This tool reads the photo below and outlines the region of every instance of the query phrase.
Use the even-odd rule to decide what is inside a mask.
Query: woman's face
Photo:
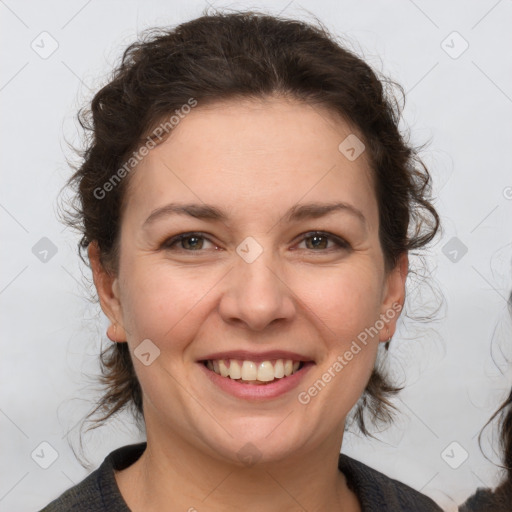
[[[148,440],[170,436],[213,457],[239,462],[247,455],[269,461],[316,449],[328,439],[340,441],[346,416],[363,392],[375,361],[378,344],[393,334],[398,314],[395,303],[403,304],[406,263],[386,275],[378,233],[378,207],[365,152],[359,156],[349,148],[353,138],[340,145],[353,130],[320,108],[274,98],[268,100],[219,103],[206,108],[199,105],[183,118],[167,140],[151,150],[133,173],[122,220],[119,273],[106,288],[98,287],[104,311],[116,325],[117,339],[127,340],[144,396],[144,410]],[[300,370],[288,378],[281,375],[288,359],[301,363]],[[235,377],[216,375],[220,359]],[[191,205],[190,214],[173,212],[171,206]],[[319,206],[345,204],[322,215]],[[252,381],[259,375],[267,384],[236,381],[237,376]],[[172,237],[191,232],[195,234],[173,244]],[[215,358],[214,370],[208,369],[204,361]],[[382,328],[382,317],[391,318]],[[212,211],[224,215],[221,220]]]

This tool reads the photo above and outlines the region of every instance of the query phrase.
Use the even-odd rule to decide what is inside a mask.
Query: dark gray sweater
[[[114,470],[121,470],[133,464],[141,455],[146,447],[146,442],[121,447],[111,452],[100,466],[81,482],[66,491],[59,497],[39,512],[131,512],[120,492],[114,477]],[[388,477],[374,469],[344,454],[339,455],[339,468],[345,475],[349,486],[357,495],[362,505],[362,512],[443,512],[434,501],[403,483]]]

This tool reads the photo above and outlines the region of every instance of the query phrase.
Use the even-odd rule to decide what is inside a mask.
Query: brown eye
[[[203,239],[202,237],[194,236],[186,236],[188,237],[184,237],[180,240],[182,244],[183,248],[196,250],[202,248],[203,242],[202,244]]]
[[[187,252],[194,252],[202,250],[204,245],[204,241],[211,243],[206,237],[199,233],[184,233],[165,240],[160,247],[163,249],[174,251],[175,250],[179,251],[180,250]]]
[[[305,238],[306,242],[311,240],[311,247],[308,247],[308,249],[326,249],[329,242],[329,240],[327,237],[320,235],[316,235]]]
[[[306,249],[318,252],[324,252],[327,250],[332,249],[336,250],[343,249],[347,249],[350,247],[348,243],[341,238],[331,234],[320,232],[314,232],[306,234],[303,239],[306,243]],[[332,242],[336,247],[328,247],[329,242]],[[307,244],[309,240],[311,243]]]

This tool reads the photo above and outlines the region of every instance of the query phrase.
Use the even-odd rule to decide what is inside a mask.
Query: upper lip
[[[261,352],[253,352],[242,350],[238,350],[234,351],[227,351],[212,353],[198,359],[198,361],[235,359],[238,360],[247,360],[256,362],[260,362],[270,360],[275,360],[279,359],[308,362],[313,360],[312,358],[293,352],[280,350],[276,350]]]

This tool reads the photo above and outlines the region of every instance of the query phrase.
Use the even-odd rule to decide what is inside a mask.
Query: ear
[[[126,341],[126,334],[123,323],[118,281],[118,277],[108,272],[104,267],[100,260],[100,250],[96,241],[92,241],[88,247],[88,255],[91,266],[93,276],[93,280],[99,297],[101,308],[111,322],[107,332],[108,337],[113,341],[118,342],[122,342]]]
[[[381,314],[380,318],[384,321],[385,326],[380,333],[380,341],[385,342],[395,333],[397,322],[404,305],[405,297],[405,285],[408,272],[408,253],[404,252],[400,257],[394,269],[392,269],[386,277],[381,308]]]

